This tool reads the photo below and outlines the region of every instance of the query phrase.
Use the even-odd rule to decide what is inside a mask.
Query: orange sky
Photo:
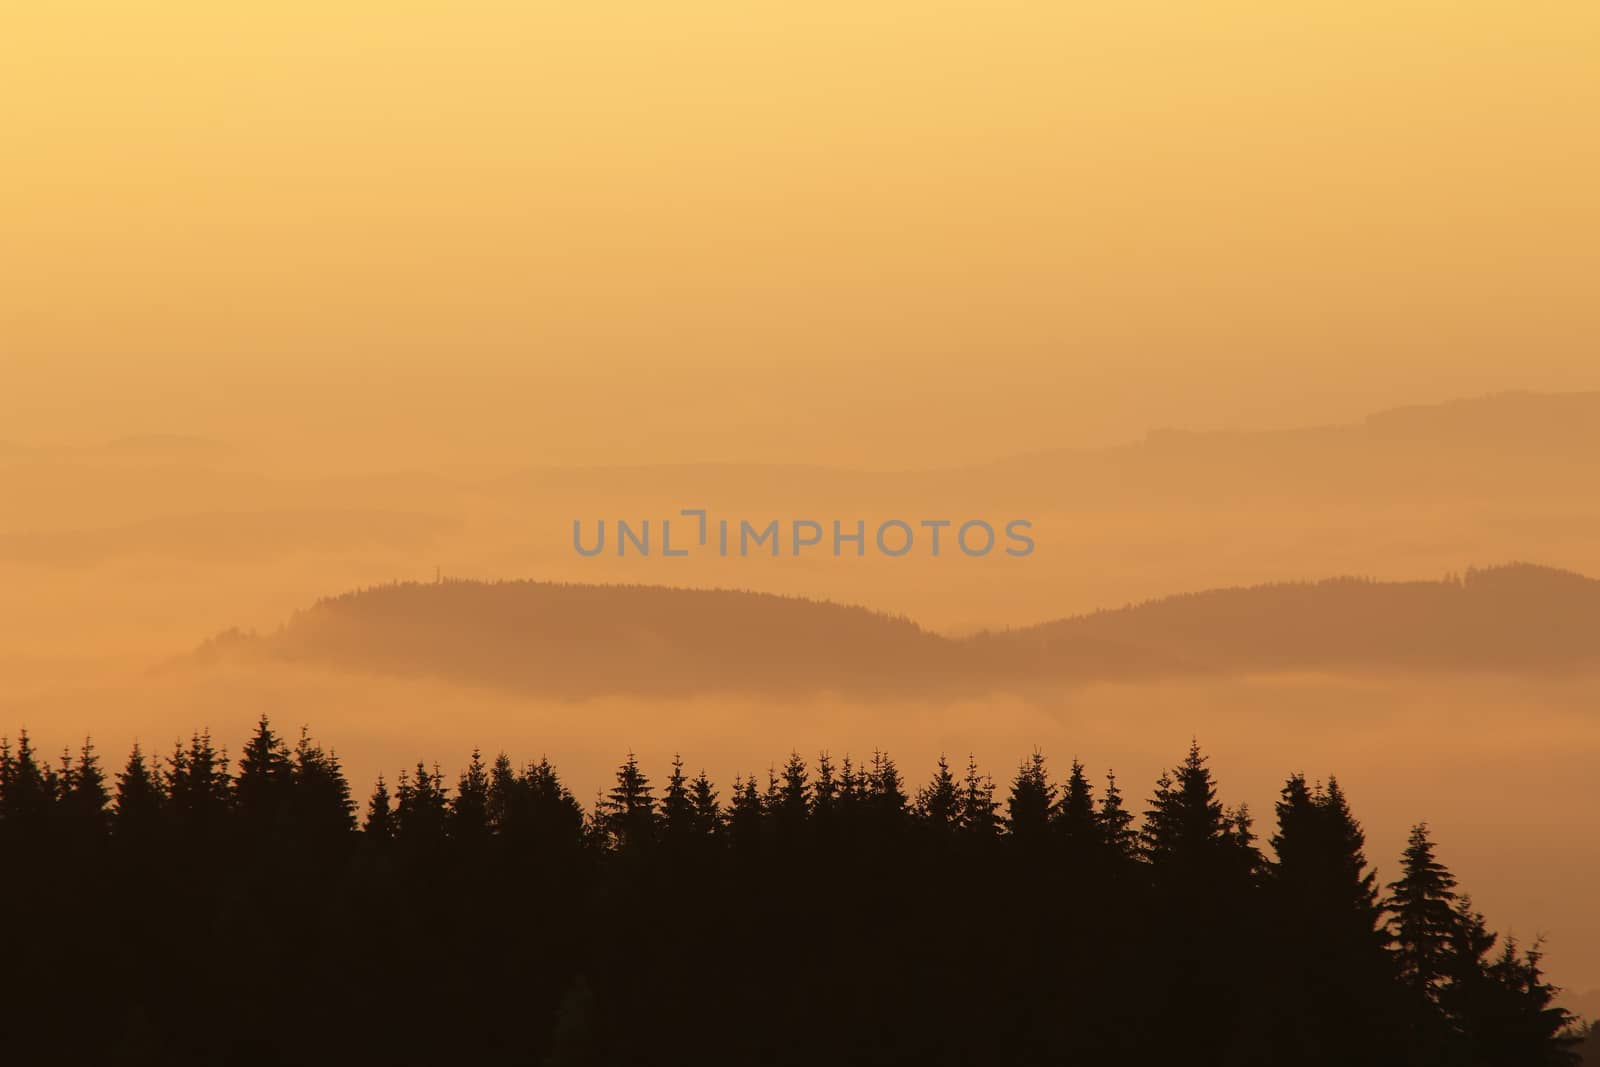
[[[39,443],[173,430],[308,447],[331,462],[458,460],[803,459],[889,467],[1136,436],[1153,425],[1290,425],[1497,388],[1600,388],[1592,346],[1600,315],[1585,282],[1600,274],[1598,9],[1592,4],[1145,2],[1121,4],[838,2],[403,3],[129,4],[65,1],[11,11],[0,47],[0,437]]]

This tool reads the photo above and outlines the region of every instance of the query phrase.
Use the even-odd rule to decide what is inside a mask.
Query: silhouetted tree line
[[[1112,775],[1098,791],[1079,762],[1058,783],[1038,753],[1022,763],[1004,793],[970,759],[962,771],[945,761],[916,789],[882,752],[865,762],[794,756],[762,777],[737,777],[726,795],[678,759],[658,784],[630,756],[587,812],[546,761],[520,766],[476,754],[453,784],[425,763],[378,785],[359,811],[337,758],[303,733],[292,747],[263,719],[235,763],[202,732],[157,761],[137,749],[109,776],[89,744],[51,765],[22,737],[0,749],[0,880],[5,908],[2,1061],[20,1064],[1073,1064],[1410,1065],[1535,1067],[1577,1062],[1570,1023],[1541,974],[1539,949],[1491,934],[1417,825],[1393,882],[1381,887],[1365,858],[1363,833],[1336,781],[1286,780],[1265,854],[1247,810],[1225,808],[1198,747],[1160,781],[1138,819]]]

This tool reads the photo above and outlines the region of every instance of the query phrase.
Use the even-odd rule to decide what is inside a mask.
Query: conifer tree
[[[998,803],[995,798],[996,788],[993,779],[988,776],[981,776],[974,756],[970,755],[962,785],[960,825],[964,835],[976,840],[992,840],[998,835],[1001,825]]]
[[[639,767],[635,756],[631,751],[616,773],[616,782],[606,799],[606,826],[611,837],[620,849],[647,849],[655,841],[656,825],[655,803],[648,778]]]
[[[944,835],[954,832],[959,826],[961,815],[961,797],[958,785],[950,769],[947,757],[941,752],[932,780],[918,792],[915,810],[920,820],[937,834]]]
[[[1183,763],[1159,779],[1141,835],[1145,854],[1157,881],[1183,893],[1193,889],[1211,897],[1242,892],[1262,862],[1254,847],[1247,808],[1230,812],[1218,801],[1215,783],[1198,744],[1193,742]]]
[[[1539,943],[1520,953],[1516,939],[1508,936],[1498,957],[1486,969],[1497,995],[1493,1017],[1480,1029],[1481,1059],[1493,1067],[1524,1065],[1531,1067],[1566,1067],[1587,1061],[1575,1051],[1583,1039],[1573,1030],[1574,1016],[1554,1003],[1559,990],[1544,980],[1541,967],[1542,954]]]
[[[147,762],[138,743],[135,742],[125,767],[116,777],[116,794],[112,819],[113,830],[119,837],[135,838],[147,836],[155,832],[162,823],[166,798],[162,780]]]
[[[208,837],[220,834],[231,805],[231,784],[227,755],[214,749],[208,730],[192,735],[189,747],[176,746],[166,772],[165,790],[176,825],[191,836]]]
[[[522,790],[518,775],[508,755],[503,750],[497,756],[490,770],[487,798],[487,818],[490,829],[497,833],[505,834],[520,805],[518,795]]]
[[[513,796],[517,798],[517,803],[508,816],[507,826],[514,827],[518,840],[552,855],[567,853],[584,841],[585,815],[581,805],[561,781],[554,767],[547,758],[542,757],[538,763],[527,766],[519,777]]]
[[[454,798],[450,801],[448,822],[450,835],[458,841],[477,844],[487,837],[489,832],[489,804],[490,778],[479,749],[474,748],[467,768],[461,772]]]
[[[735,776],[727,820],[728,831],[733,844],[739,848],[751,848],[758,844],[762,838],[763,814],[761,798],[753,776]]]
[[[811,790],[806,762],[796,752],[792,752],[784,765],[778,784],[775,811],[780,832],[792,835],[798,833],[806,823],[811,807]]]
[[[1044,841],[1056,808],[1058,789],[1049,779],[1044,756],[1036,750],[1029,759],[1020,764],[1006,802],[1007,812],[1006,826],[1011,839],[1026,847],[1037,847]]]
[[[1160,990],[1170,1013],[1168,1024],[1159,1037],[1151,1059],[1190,1058],[1195,1062],[1258,1061],[1263,1053],[1256,1047],[1267,1040],[1263,1004],[1260,924],[1262,917],[1255,894],[1259,856],[1252,847],[1247,813],[1229,813],[1218,799],[1216,785],[1197,743],[1192,743],[1184,761],[1160,778],[1143,826],[1142,837],[1151,893],[1146,920],[1154,927],[1169,968]],[[1246,1043],[1231,1051],[1233,1036],[1237,1036]]]
[[[1368,868],[1364,851],[1365,837],[1360,825],[1353,817],[1336,779],[1330,779],[1327,788],[1309,789],[1302,774],[1289,777],[1276,804],[1277,830],[1269,840],[1278,858],[1271,871],[1275,895],[1298,929],[1327,935],[1333,942],[1350,947],[1378,948],[1386,943],[1375,873]]]
[[[870,808],[876,817],[880,826],[889,831],[898,826],[909,810],[903,780],[893,759],[885,752],[875,750],[871,767],[865,778]]]
[[[1463,1062],[1497,1066],[1570,1064],[1570,1040],[1564,1032],[1570,1018],[1553,1004],[1555,990],[1544,982],[1539,972],[1537,948],[1525,957],[1509,937],[1497,958],[1489,955],[1498,939],[1473,907],[1469,897],[1461,895],[1452,910],[1454,923],[1445,952],[1444,981],[1437,986],[1436,1000],[1449,1026],[1445,1057],[1452,1055]]]
[[[1093,862],[1099,859],[1102,851],[1103,839],[1095,810],[1093,792],[1082,763],[1074,758],[1065,788],[1055,814],[1054,827],[1064,846],[1064,854],[1071,863]]]
[[[812,784],[812,816],[820,822],[825,822],[832,816],[839,788],[831,758],[826,750],[819,754],[814,782]]]
[[[1309,788],[1302,774],[1287,779],[1276,805],[1277,828],[1270,841],[1277,858],[1268,875],[1274,913],[1277,981],[1272,992],[1281,1006],[1270,1013],[1279,1035],[1308,1064],[1336,1065],[1371,1056],[1371,1049],[1395,1044],[1398,1032],[1388,991],[1394,980],[1374,872],[1367,867],[1363,833],[1335,779],[1326,787]]]
[[[675,753],[662,798],[661,809],[661,831],[663,839],[675,843],[684,841],[694,835],[694,804],[681,755]]]
[[[1133,814],[1126,809],[1114,771],[1107,774],[1107,786],[1097,814],[1097,823],[1109,857],[1120,863],[1131,863],[1137,858],[1139,847],[1139,834],[1133,827]]]
[[[61,775],[61,801],[59,805],[61,815],[72,828],[71,833],[81,840],[93,840],[103,836],[109,825],[109,798],[103,773],[91,740],[86,738],[75,763],[69,763],[67,756],[63,755],[63,771]]]
[[[395,818],[390,796],[384,776],[380,774],[369,800],[363,828],[364,834],[371,840],[381,843],[387,842],[395,836]]]
[[[716,835],[721,827],[722,819],[718,799],[718,795],[703,767],[692,783],[690,791],[693,819],[692,827],[696,836],[703,838],[710,838]]]
[[[1453,936],[1457,929],[1455,877],[1438,861],[1425,822],[1413,827],[1402,860],[1402,876],[1387,887],[1390,894],[1382,905],[1390,915],[1389,923],[1400,978],[1414,993],[1434,1002],[1448,971]]]
[[[1438,1005],[1467,1045],[1481,1045],[1493,1030],[1498,1007],[1495,984],[1489,973],[1489,955],[1499,937],[1488,929],[1483,915],[1474,909],[1469,895],[1457,896],[1452,912],[1449,930],[1443,944],[1440,980],[1435,988]]]
[[[54,803],[54,775],[41,766],[34,752],[28,731],[20,730],[17,746],[13,753],[7,744],[0,756],[0,823],[12,836],[41,832]]]
[[[259,719],[255,732],[242,749],[233,790],[234,804],[244,831],[256,838],[286,831],[293,788],[293,770],[288,747],[272,730],[267,716],[263,714]]]
[[[1241,870],[1252,876],[1257,875],[1265,866],[1255,845],[1257,837],[1254,831],[1253,818],[1248,803],[1241,802],[1237,807],[1225,809],[1226,839],[1233,847],[1233,852]]]
[[[840,823],[851,824],[864,807],[864,802],[867,792],[864,775],[858,774],[850,756],[846,755],[842,760],[839,777],[839,786],[834,806]]]
[[[320,844],[333,845],[345,842],[355,826],[355,801],[336,752],[324,751],[311,737],[304,726],[292,754],[290,820],[299,831]]]
[[[780,789],[777,770],[775,766],[769,765],[765,790],[762,795],[762,808],[763,814],[775,820],[780,806]]]
[[[444,839],[449,819],[448,791],[443,784],[443,778],[436,764],[431,772],[420,759],[412,776],[402,772],[396,791],[395,826],[397,839],[406,844],[426,846]]]
[[[585,818],[582,831],[582,838],[586,846],[594,852],[601,853],[608,851],[614,844],[609,826],[609,818],[605,793],[598,789],[594,801]]]

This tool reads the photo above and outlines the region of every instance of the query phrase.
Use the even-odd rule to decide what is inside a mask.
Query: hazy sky
[[[1592,280],[1600,274],[1600,8],[1591,3],[1238,2],[1014,3],[679,1],[233,4],[56,1],[7,11],[0,53],[0,438],[63,442],[161,430],[305,445],[341,463],[492,456],[503,461],[780,458],[890,466],[1131,437],[1154,425],[1286,425],[1502,388],[1600,388]]]

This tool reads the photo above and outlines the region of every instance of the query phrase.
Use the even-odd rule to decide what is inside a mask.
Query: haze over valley
[[[1040,452],[960,467],[902,471],[741,463],[326,472],[265,457],[257,445],[176,437],[0,450],[1,721],[53,751],[91,734],[113,764],[137,738],[155,752],[203,725],[234,746],[260,714],[312,729],[342,754],[358,788],[427,754],[505,745],[517,759],[550,755],[582,796],[600,786],[629,749],[658,773],[676,751],[723,783],[799,751],[888,749],[915,778],[942,752],[974,756],[1001,781],[1018,752],[1042,749],[1059,769],[1076,756],[1140,796],[1195,736],[1211,751],[1228,799],[1267,814],[1285,773],[1337,774],[1368,823],[1371,859],[1388,873],[1410,823],[1425,817],[1490,918],[1524,936],[1550,934],[1549,971],[1575,995],[1600,986],[1600,922],[1584,894],[1552,888],[1595,885],[1600,858],[1579,843],[1600,835],[1588,782],[1600,749],[1599,504],[1584,488],[1600,456],[1600,394],[1508,394],[1384,412],[1347,424],[1264,432],[1159,431],[1124,446]],[[795,556],[581,557],[571,549],[572,520],[667,518],[688,506],[748,519],[1032,518],[1037,551],[1025,558]],[[1532,797],[1540,817],[1514,815]]]

